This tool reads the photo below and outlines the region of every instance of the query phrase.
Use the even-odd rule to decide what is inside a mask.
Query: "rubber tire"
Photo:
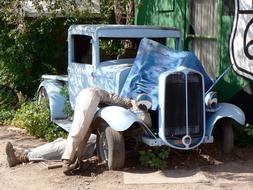
[[[111,170],[119,170],[124,168],[125,160],[125,145],[124,138],[121,132],[116,131],[110,127],[108,126],[104,127],[100,127],[99,129],[97,141],[97,150],[98,156],[101,161],[106,161],[108,166],[108,169]],[[106,154],[101,145],[101,144],[103,140],[103,135],[105,135],[105,139],[107,143],[107,147],[108,151],[107,160],[104,154]]]
[[[222,151],[224,154],[228,154],[232,153],[234,146],[234,133],[232,123],[228,121],[224,121],[222,127]]]

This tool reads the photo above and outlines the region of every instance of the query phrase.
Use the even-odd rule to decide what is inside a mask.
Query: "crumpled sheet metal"
[[[160,74],[166,71],[173,70],[183,66],[184,67],[193,69],[198,71],[203,74],[205,82],[205,87],[206,91],[212,84],[212,81],[207,74],[204,69],[197,57],[192,52],[184,51],[180,51],[169,48],[159,43],[149,39],[143,38],[140,44],[137,55],[132,67],[121,92],[121,97],[128,97],[134,99],[141,93],[146,93],[151,97],[152,101],[152,110],[157,110],[158,106],[158,88],[159,78]]]

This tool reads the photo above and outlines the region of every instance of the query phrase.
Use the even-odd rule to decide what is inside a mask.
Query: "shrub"
[[[12,124],[18,127],[26,129],[30,134],[40,138],[45,138],[49,141],[51,141],[59,137],[66,137],[67,133],[59,129],[54,123],[50,121],[50,113],[48,108],[48,104],[45,102],[40,103],[42,104],[37,104],[37,102],[28,102],[21,105],[20,109],[18,109],[16,113],[12,122]]]
[[[7,76],[12,80],[8,80],[8,84],[29,97],[32,97],[36,90],[40,81],[40,76],[45,73],[50,73],[54,74],[58,72],[63,72],[66,68],[66,64],[56,64],[61,63],[67,60],[65,55],[67,44],[65,40],[67,30],[56,18],[50,17],[42,17],[34,20],[25,21],[22,26],[23,28],[15,29],[17,30],[12,29],[8,23],[4,22],[0,25],[1,28],[7,28],[3,31],[0,31],[0,54],[1,56],[0,61],[5,64],[0,65],[3,72],[0,78],[0,83],[4,82],[4,78]],[[61,36],[58,34],[64,34]]]
[[[15,111],[12,109],[8,109],[5,107],[1,107],[0,105],[0,125],[7,125],[11,124],[11,122],[15,114]]]
[[[66,72],[67,62],[67,32],[70,25],[75,24],[115,23],[116,20],[120,21],[124,21],[129,24],[133,21],[133,16],[134,0],[128,0],[116,1],[112,0],[101,0],[100,8],[101,14],[95,14],[88,10],[79,9],[78,1],[67,0],[63,1],[59,0],[51,1],[45,1],[46,8],[43,8],[40,1],[34,0],[29,1],[34,7],[38,13],[36,17],[26,17],[23,8],[23,1],[17,0],[0,0],[0,83],[8,84],[28,97],[32,98],[39,84],[41,75],[46,73],[57,74],[61,74]],[[63,17],[57,17],[60,13]],[[50,14],[46,10],[49,10]]]
[[[147,150],[143,150],[139,152],[140,156],[139,160],[141,164],[142,165],[146,167],[150,167],[156,169],[165,169],[167,166],[167,160],[169,156],[169,151],[165,149],[151,149]]]
[[[14,109],[18,107],[19,100],[17,95],[15,91],[11,88],[9,86],[3,85],[0,84],[0,107],[3,108],[10,109]]]
[[[248,124],[244,127],[237,127],[233,128],[235,129],[235,144],[240,147],[251,147],[252,149],[253,145],[253,126],[252,124]]]
[[[17,109],[19,105],[19,99],[15,91],[11,88],[9,86],[3,85],[0,84],[0,125],[6,125],[10,124],[12,119],[13,119],[15,113],[15,109]]]
[[[80,23],[84,24],[87,23],[98,23],[100,20],[96,17],[92,17],[91,13],[84,12],[82,13],[75,10],[75,7],[67,13],[62,13],[65,17],[59,18],[53,11],[51,15],[46,15],[40,11],[39,5],[35,7],[38,8],[38,16],[33,18],[26,17],[21,14],[20,5],[21,1],[15,0],[6,1],[0,0],[0,75],[0,83],[6,83],[31,98],[32,98],[39,84],[41,75],[46,73],[59,74],[66,72],[67,62],[67,32],[70,25]],[[73,6],[67,6],[67,1],[57,1],[59,4],[57,10],[61,7],[64,11]],[[32,1],[36,5],[36,1]]]

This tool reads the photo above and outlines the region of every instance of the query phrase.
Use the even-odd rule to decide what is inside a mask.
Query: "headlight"
[[[140,94],[137,96],[136,103],[139,109],[143,110],[147,110],[151,109],[152,105],[152,99],[146,94]]]
[[[218,100],[217,95],[217,93],[216,92],[212,92],[212,91],[208,93],[205,97],[205,103],[208,109],[216,109],[217,107]]]

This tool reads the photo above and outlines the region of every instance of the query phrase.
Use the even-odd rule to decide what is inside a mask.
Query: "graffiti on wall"
[[[253,80],[253,0],[235,0],[235,10],[233,27],[230,39],[230,57],[233,68],[235,72],[243,76],[252,80]]]

